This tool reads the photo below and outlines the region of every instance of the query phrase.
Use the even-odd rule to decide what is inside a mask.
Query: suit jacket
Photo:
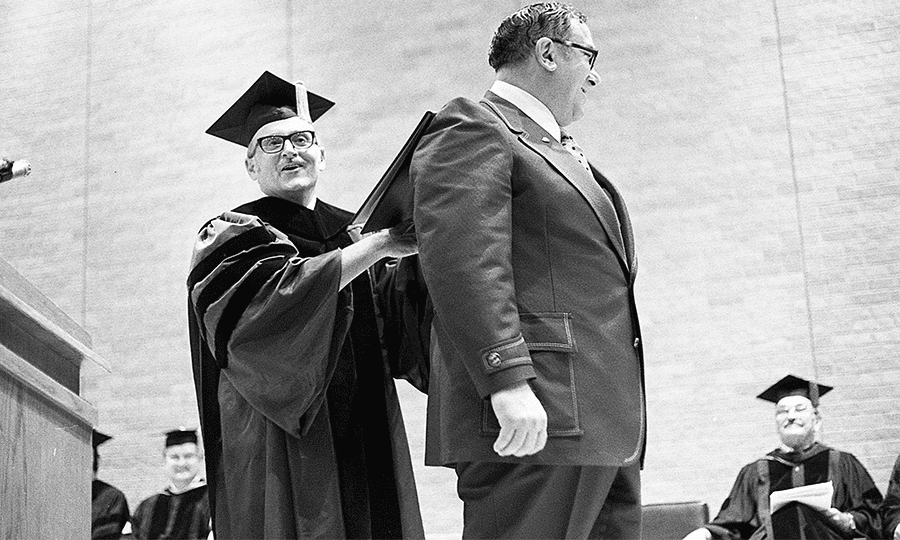
[[[641,460],[646,436],[642,347],[633,290],[637,267],[630,221],[620,194],[599,172],[588,173],[563,146],[516,107],[489,91],[481,104],[459,97],[440,110],[413,156],[410,173],[414,186],[414,215],[423,273],[434,305],[426,446],[426,464],[447,466],[460,461],[498,461],[549,464],[622,466]],[[526,458],[500,457],[491,448],[500,428],[488,398],[492,393],[522,380],[528,380],[548,414],[548,443],[540,453]],[[621,223],[622,241],[618,237],[610,198]]]

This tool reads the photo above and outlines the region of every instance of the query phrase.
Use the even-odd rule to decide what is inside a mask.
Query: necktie
[[[561,129],[560,131],[562,144],[589,173],[590,171],[590,167],[581,147],[575,142],[573,137]]]
[[[615,228],[616,240],[623,246],[623,240],[621,230],[621,224],[610,196],[601,185],[601,190],[603,194],[603,200],[601,204],[601,212],[605,215],[607,219],[611,218],[610,223],[615,223]],[[593,176],[587,159],[581,147],[577,144],[572,136],[560,128],[560,141],[563,145],[589,173]]]

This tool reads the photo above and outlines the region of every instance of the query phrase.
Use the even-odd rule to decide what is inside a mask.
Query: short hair
[[[526,58],[537,40],[542,37],[549,37],[559,39],[568,39],[573,19],[586,24],[587,17],[570,5],[557,2],[543,2],[530,5],[510,15],[500,24],[492,39],[488,59],[490,66],[497,70],[505,65],[518,62]]]

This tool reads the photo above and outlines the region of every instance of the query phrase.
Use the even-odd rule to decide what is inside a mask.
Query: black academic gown
[[[93,479],[92,484],[92,540],[107,540],[111,539],[118,540],[125,525],[129,518],[129,509],[125,495],[118,489],[98,479]]]
[[[883,529],[883,538],[892,539],[895,530],[900,524],[900,456],[898,456],[893,468],[884,500],[881,509],[881,513]]]
[[[715,519],[706,526],[716,539],[778,538],[803,539],[878,537],[880,520],[877,512],[882,496],[866,469],[852,454],[832,449],[816,442],[810,449],[802,452],[785,452],[779,449],[771,452],[762,459],[744,466],[740,472],[731,491]],[[804,505],[792,503],[773,513],[770,523],[766,523],[769,512],[768,499],[772,492],[829,481],[833,481],[834,489],[832,507],[853,514],[858,530],[851,534],[845,534],[834,528],[820,512]]]
[[[167,489],[146,499],[139,504],[132,518],[132,529],[134,538],[142,540],[183,539],[188,540],[208,538],[210,530],[210,518],[207,485],[203,484],[179,493],[173,493]]]
[[[314,211],[278,198],[265,197],[212,220],[199,232],[189,278],[192,357],[206,451],[207,479],[210,485],[215,538],[422,538],[423,533],[408,447],[396,392],[383,356],[369,274],[364,274],[339,291],[341,268],[339,249],[352,243],[345,229],[352,215],[319,200]]]

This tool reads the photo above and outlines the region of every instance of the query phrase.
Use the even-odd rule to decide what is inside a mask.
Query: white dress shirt
[[[508,101],[517,107],[558,141],[561,139],[560,127],[549,109],[539,100],[528,92],[516,86],[500,80],[496,80],[489,90],[498,96]]]

